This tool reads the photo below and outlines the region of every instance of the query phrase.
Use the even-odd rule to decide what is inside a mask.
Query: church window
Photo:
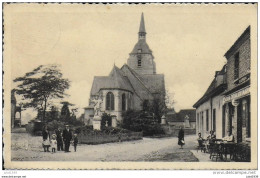
[[[112,92],[108,92],[106,96],[106,110],[114,110],[114,94]]]
[[[124,94],[122,94],[122,111],[125,111],[126,109],[126,95]]]
[[[138,55],[137,58],[137,63],[138,67],[141,67],[142,63],[141,59],[141,55]]]

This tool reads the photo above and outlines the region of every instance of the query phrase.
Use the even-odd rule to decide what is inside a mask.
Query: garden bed
[[[128,141],[135,140],[139,140],[143,138],[143,136],[142,132],[132,132],[128,130],[124,129],[108,127],[101,131],[92,130],[88,128],[84,128],[79,131],[78,135],[79,143],[85,144],[89,144],[93,145],[100,144],[116,142]]]

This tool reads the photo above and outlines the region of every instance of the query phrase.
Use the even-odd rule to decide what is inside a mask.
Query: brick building
[[[197,125],[196,127],[197,133],[201,131],[203,138],[208,135],[210,130],[215,130],[217,138],[222,138],[228,135],[228,131],[234,135],[235,142],[239,143],[240,142],[250,141],[251,130],[250,127],[250,63],[251,59],[250,54],[250,25],[224,55],[227,60],[227,64],[223,66],[222,71],[217,71],[215,77],[204,95],[195,103],[193,107],[196,108],[196,121]]]
[[[223,132],[223,136],[227,134],[227,131],[230,131],[234,136],[236,142],[243,142],[250,139],[251,134],[250,123],[250,66],[251,56],[250,52],[251,48],[250,43],[250,25],[226,53],[225,56],[227,60],[227,89],[224,94],[223,103],[223,127],[226,130]]]

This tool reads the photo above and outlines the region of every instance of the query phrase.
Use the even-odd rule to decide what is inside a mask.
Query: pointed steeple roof
[[[142,12],[141,18],[139,30],[139,33],[146,33],[144,20],[144,16]]]

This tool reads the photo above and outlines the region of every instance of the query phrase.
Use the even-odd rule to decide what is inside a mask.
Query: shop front
[[[222,126],[223,128],[223,132],[222,137],[226,136],[229,131],[234,137],[236,143],[247,142],[245,141],[250,141],[251,134],[250,119],[250,86],[248,86],[241,89],[235,91],[231,93],[226,94],[224,98],[223,99],[223,122]]]

